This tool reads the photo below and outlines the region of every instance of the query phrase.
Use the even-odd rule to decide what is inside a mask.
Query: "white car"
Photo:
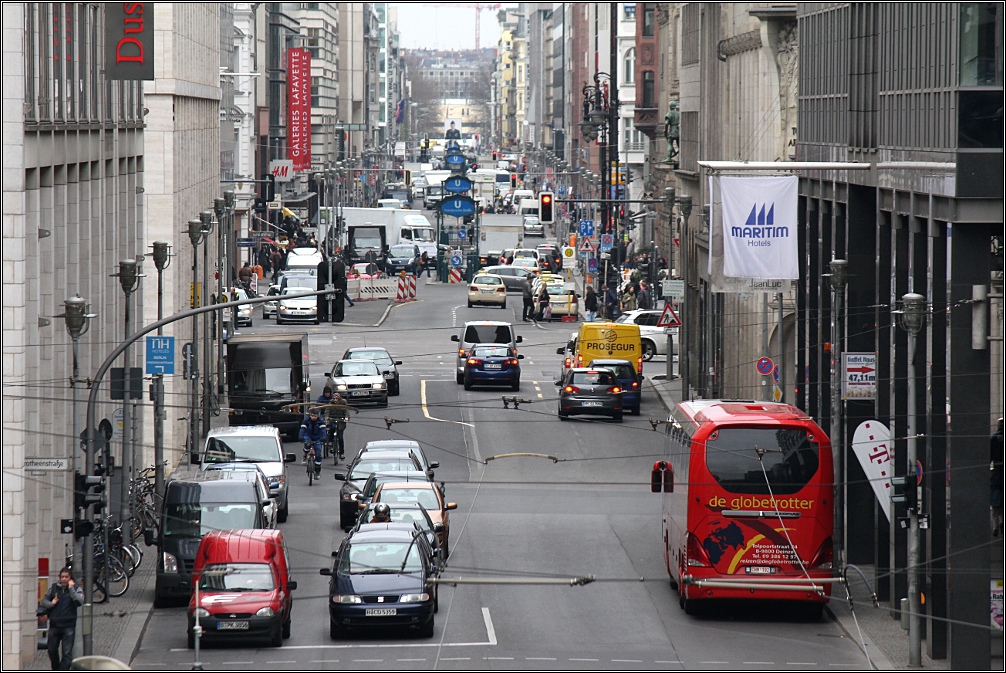
[[[622,314],[615,322],[622,323],[635,324],[639,326],[643,352],[643,359],[648,362],[656,355],[667,355],[667,333],[672,335],[674,343],[678,344],[678,327],[656,327],[662,313],[660,309],[651,310],[635,309]]]
[[[388,387],[384,377],[376,363],[370,360],[356,360],[348,359],[338,361],[330,372],[326,385],[345,398],[348,404],[373,403],[386,407],[388,406]]]
[[[237,315],[236,324],[238,327],[245,326],[251,327],[253,323],[252,313],[253,309],[253,304],[245,304],[237,307]],[[238,301],[250,299],[247,292],[241,288],[230,288],[227,294],[227,301]],[[229,324],[231,319],[231,309],[226,307],[223,311],[223,320],[225,324]]]
[[[523,230],[525,237],[530,236],[536,236],[545,237],[544,225],[540,221],[538,217],[528,216],[523,218]]]
[[[467,307],[471,307],[482,304],[499,305],[502,310],[506,308],[507,289],[503,280],[500,276],[493,274],[478,274],[473,279],[468,288],[468,294]]]
[[[275,317],[277,313],[278,307],[278,297],[281,293],[281,289],[279,285],[270,285],[267,296],[277,298],[263,303],[263,318]]]
[[[319,325],[317,297],[312,296],[290,299],[286,296],[314,291],[310,288],[288,286],[281,292],[276,318],[277,324],[283,324],[287,322],[312,322]]]

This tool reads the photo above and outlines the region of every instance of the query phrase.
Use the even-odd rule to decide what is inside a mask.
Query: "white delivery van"
[[[293,248],[287,254],[286,265],[285,270],[302,270],[314,275],[317,273],[317,266],[323,262],[322,253],[316,248]]]

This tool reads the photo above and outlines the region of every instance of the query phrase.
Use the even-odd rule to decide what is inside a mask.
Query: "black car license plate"
[[[217,625],[217,629],[221,631],[228,630],[249,630],[249,621],[218,621]]]

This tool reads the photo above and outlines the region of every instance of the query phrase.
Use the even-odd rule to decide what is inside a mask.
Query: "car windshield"
[[[417,502],[428,510],[440,510],[440,504],[436,494],[429,488],[398,488],[394,489],[382,489],[375,501],[390,503],[393,508],[395,502]]]
[[[501,279],[497,277],[485,275],[486,276],[476,276],[474,280],[473,279],[473,284],[482,285],[498,285],[502,283]]]
[[[709,471],[718,484],[730,493],[753,495],[790,495],[798,492],[817,474],[819,465],[819,445],[804,428],[759,429],[755,428],[724,428],[712,433],[706,441],[706,463]]]
[[[413,240],[419,242],[434,242],[435,238],[434,229],[425,227],[421,228],[413,228]]]
[[[502,347],[480,346],[473,349],[473,357],[506,357],[510,356],[510,349],[506,347]]]
[[[415,252],[413,246],[405,245],[397,245],[390,248],[390,256],[395,257],[412,257]]]
[[[252,529],[258,526],[256,514],[257,506],[251,503],[175,503],[166,505],[164,512],[163,537],[191,537],[200,538],[209,532],[217,530]]]
[[[591,371],[585,372],[574,372],[571,381],[574,385],[608,385],[613,383],[611,374],[609,372]]]
[[[271,567],[267,564],[259,563],[234,563],[232,564],[207,564],[201,573],[200,586],[201,590],[218,591],[271,591],[276,587]]]
[[[337,364],[333,373],[336,376],[379,376],[379,371],[375,362],[368,360],[354,360],[352,361],[344,361]]]
[[[515,258],[513,264],[514,266],[531,268],[537,266],[537,261],[533,258]]]
[[[243,369],[239,368],[232,370],[229,377],[232,382],[232,393],[288,394],[293,392],[296,373],[294,369],[287,367],[285,368]]]
[[[515,259],[520,258],[537,258],[537,252],[533,250],[520,249],[514,251],[514,255]]]
[[[417,523],[423,531],[428,531],[432,530],[431,521],[425,511],[419,508],[406,508],[400,506],[391,508],[390,517],[392,522]]]
[[[512,335],[510,325],[468,325],[465,332],[464,339],[465,343],[489,343],[510,344],[512,341]]]
[[[620,364],[613,364],[607,363],[602,365],[599,363],[595,362],[594,366],[602,366],[614,372],[617,379],[636,379],[636,373],[632,366],[628,363]]]
[[[628,323],[632,324],[634,320],[634,316],[627,313],[624,313],[617,318],[614,322],[623,324]]]
[[[390,365],[394,364],[387,351],[368,350],[366,351],[351,351],[346,357],[346,359],[372,361],[380,365]]]
[[[340,556],[340,571],[349,574],[396,574],[404,572],[417,572],[422,570],[421,551],[417,543],[404,542],[360,542],[347,545]]]
[[[208,463],[241,462],[278,462],[283,460],[275,437],[208,437],[205,450],[204,461]]]
[[[312,288],[306,287],[291,287],[289,286],[282,291],[282,295],[284,296],[296,294],[301,294],[316,291]],[[309,297],[305,297],[306,300]]]
[[[354,466],[349,476],[350,480],[366,480],[372,474],[378,474],[391,471],[404,471],[408,470],[421,471],[421,466],[413,458],[391,457],[385,457],[383,458],[375,458],[371,460],[362,460]]]

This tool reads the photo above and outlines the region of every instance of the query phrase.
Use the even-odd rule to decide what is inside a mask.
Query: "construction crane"
[[[485,9],[496,10],[501,8],[502,4],[465,3],[424,3],[428,6],[437,7],[444,7],[457,8],[462,7],[475,9],[475,49],[480,51],[480,35],[481,11]]]

